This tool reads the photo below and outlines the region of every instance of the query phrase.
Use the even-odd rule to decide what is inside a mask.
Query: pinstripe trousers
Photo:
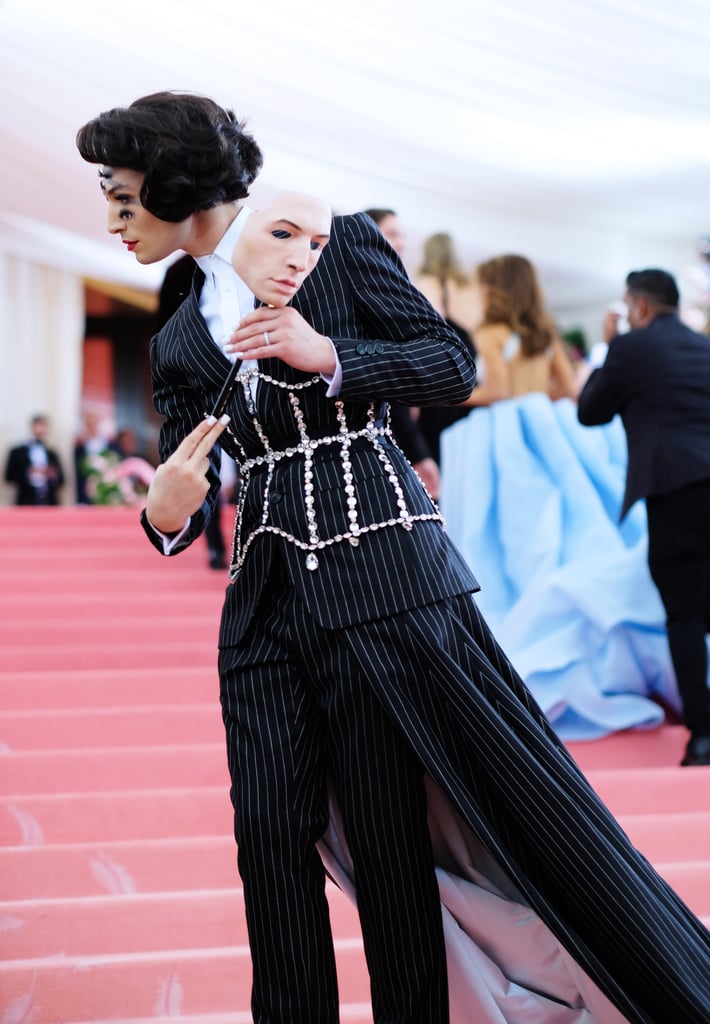
[[[283,564],[276,557],[249,631],[239,646],[220,651],[221,698],[235,813],[235,829],[253,968],[252,1010],[255,1024],[337,1024],[339,1017],[334,952],[324,889],[325,873],[314,843],[324,834],[328,819],[327,778],[332,782],[353,860],[359,912],[376,1024],[448,1024],[448,993],[441,909],[427,824],[422,766],[375,696],[368,675],[357,668],[340,632],[317,627],[289,584]]]
[[[220,652],[223,705],[239,853],[255,972],[254,1011],[256,1024],[320,1024],[337,1020],[334,974],[321,867],[313,847],[326,824],[325,773],[331,772],[355,868],[355,882],[372,987],[375,1024],[447,1022],[440,910],[435,890],[421,785],[422,765],[527,901],[589,975],[633,1024],[706,1024],[710,1017],[710,945],[708,932],[635,848],[588,784],[486,626],[470,594],[341,630],[324,630],[314,624],[277,563],[244,643]]]

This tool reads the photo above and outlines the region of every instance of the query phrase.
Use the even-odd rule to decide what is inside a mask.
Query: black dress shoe
[[[688,743],[685,754],[681,762],[681,766],[710,766],[710,736],[701,736],[692,736]]]

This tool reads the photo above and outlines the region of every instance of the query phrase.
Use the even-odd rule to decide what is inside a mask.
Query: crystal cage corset
[[[278,380],[256,369],[249,369],[236,374],[235,386],[241,387],[251,420],[263,448],[263,454],[248,457],[238,438],[227,428],[239,454],[238,462],[241,482],[235,520],[229,580],[235,582],[250,548],[257,536],[268,533],[278,536],[304,552],[306,569],[314,572],[319,568],[318,552],[335,544],[346,543],[356,547],[364,534],[387,528],[411,529],[416,521],[444,521],[435,503],[427,493],[427,511],[411,511],[401,482],[387,450],[393,446],[399,451],[388,424],[377,423],[374,403],[369,404],[366,426],[352,430],[347,422],[344,403],[338,400],[333,401],[338,423],[338,433],[310,438],[300,396],[305,389],[324,385],[320,375],[293,384]],[[273,523],[269,498],[275,470],[286,460],[303,465],[299,480],[305,512],[304,536],[298,536]],[[380,478],[386,480],[391,493],[391,515],[376,521],[362,514],[361,503],[358,499],[352,460],[355,450],[364,445],[370,447],[381,466]],[[297,443],[282,450],[272,446],[263,425],[259,420],[250,385],[255,376],[259,387],[272,387],[285,390],[296,430]],[[319,528],[318,490],[314,481],[314,467],[318,456],[328,450],[335,451],[344,498],[341,520],[334,531],[323,537]],[[253,487],[261,488],[262,500],[259,521],[244,537],[243,530],[245,506]]]

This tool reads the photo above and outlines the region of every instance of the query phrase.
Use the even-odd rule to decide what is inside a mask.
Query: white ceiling
[[[548,295],[559,309],[608,301],[618,293],[628,269],[657,264],[676,271],[694,259],[697,238],[710,231],[710,2],[706,0],[429,0],[263,0],[248,5],[237,0],[128,0],[105,5],[96,0],[0,0],[0,247],[66,266],[84,275],[151,288],[158,285],[163,269],[139,267],[104,231],[105,208],[97,186],[96,169],[81,162],[74,145],[76,129],[99,112],[161,88],[189,89],[209,94],[247,119],[265,154],[265,167],[253,192],[255,206],[277,188],[299,188],[322,194],[339,213],[376,205],[396,208],[408,237],[407,264],[415,270],[422,239],[434,231],[450,231],[466,264],[502,251],[521,251],[538,263]]]

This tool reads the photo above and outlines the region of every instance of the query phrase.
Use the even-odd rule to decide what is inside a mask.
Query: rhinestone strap
[[[413,515],[408,508],[400,481],[381,440],[385,439],[397,446],[388,422],[383,426],[377,426],[374,403],[369,404],[367,426],[357,430],[349,430],[343,402],[336,399],[335,406],[339,427],[338,434],[319,438],[310,438],[298,394],[303,389],[322,383],[320,376],[292,384],[274,379],[258,370],[249,369],[237,375],[256,432],[264,448],[264,454],[249,459],[236,437],[232,436],[242,456],[239,461],[241,484],[235,520],[229,579],[234,583],[243,565],[246,555],[254,540],[261,534],[272,533],[308,553],[304,564],[309,571],[316,571],[320,565],[316,552],[338,543],[346,542],[358,547],[362,535],[382,529],[398,526],[410,531],[415,522],[429,521],[445,522],[431,496],[432,512]],[[372,444],[392,488],[399,514],[384,521],[366,524],[361,523],[350,457],[352,442],[363,438]],[[318,533],[313,464],[315,451],[320,447],[338,445],[347,507],[347,520],[341,533],[323,539]],[[300,539],[286,531],[269,523],[269,495],[275,467],[282,460],[303,455],[303,481],[308,539]],[[282,450],[274,450],[257,416],[249,384],[255,375],[265,384],[286,389],[300,443]],[[267,466],[260,523],[246,538],[242,538],[243,515],[253,469]]]

